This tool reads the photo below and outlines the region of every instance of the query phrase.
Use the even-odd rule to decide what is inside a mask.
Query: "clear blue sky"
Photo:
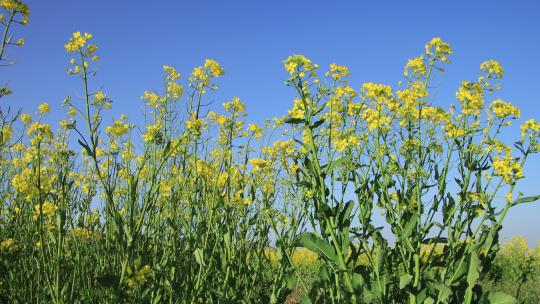
[[[294,93],[282,83],[287,78],[281,61],[291,54],[300,52],[325,68],[332,62],[349,66],[352,73],[350,79],[352,87],[359,88],[363,82],[372,81],[394,85],[400,80],[406,60],[421,53],[424,45],[431,37],[439,36],[450,43],[455,53],[446,73],[434,79],[435,104],[444,105],[455,102],[455,92],[461,80],[477,78],[479,63],[493,58],[501,62],[506,71],[503,88],[497,96],[521,106],[523,118],[540,118],[540,93],[538,89],[540,65],[540,1],[257,1],[106,1],[58,0],[52,1],[30,0],[30,25],[16,29],[27,45],[9,52],[18,60],[14,66],[2,69],[0,84],[8,83],[14,94],[4,99],[6,103],[32,113],[40,102],[46,101],[54,108],[50,120],[58,120],[63,114],[60,104],[64,97],[82,92],[77,78],[66,76],[69,58],[63,47],[73,31],[91,32],[100,48],[99,72],[93,83],[94,88],[102,88],[114,100],[113,111],[118,117],[122,112],[132,118],[140,117],[142,104],[140,97],[145,90],[162,89],[162,64],[173,65],[185,76],[206,58],[214,58],[225,68],[226,76],[219,82],[220,90],[209,97],[218,104],[238,95],[247,105],[251,121],[260,122],[265,118],[283,115],[290,106]],[[517,207],[509,213],[503,232],[504,237],[519,234],[525,235],[529,243],[535,246],[540,237],[540,202]],[[527,178],[518,188],[528,195],[540,194],[540,156],[532,157],[525,172]]]

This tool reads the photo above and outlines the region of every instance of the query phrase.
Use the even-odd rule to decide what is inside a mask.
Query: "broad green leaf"
[[[326,168],[326,172],[329,173],[333,171],[336,168],[345,162],[349,160],[349,157],[341,157],[334,160],[325,166]]]
[[[412,231],[416,226],[419,218],[417,213],[415,212],[411,217],[407,223],[406,222],[405,226],[400,235],[401,236],[399,237],[404,239],[408,237]]]
[[[399,288],[402,289],[409,285],[413,278],[413,276],[409,274],[405,274],[401,276],[400,275],[400,279]]]
[[[468,282],[470,288],[475,285],[479,277],[480,272],[481,268],[480,261],[476,253],[472,252],[470,257],[469,270],[467,276],[467,284]]]
[[[538,196],[533,196],[525,197],[518,199],[511,203],[512,206],[514,206],[525,203],[533,202],[538,200],[539,198],[540,200],[540,195],[536,195]]]
[[[438,302],[442,302],[444,303],[448,297],[452,294],[452,290],[446,285],[442,283],[435,283],[434,286],[438,291]]]
[[[206,265],[204,261],[204,258],[202,249],[198,248],[194,250],[194,254],[196,262],[201,266],[205,267]]]
[[[518,303],[518,300],[511,296],[503,292],[498,291],[496,292],[489,292],[487,296],[488,303],[493,304],[513,304]]]
[[[361,274],[357,273],[353,273],[352,276],[352,285],[355,290],[361,290],[364,284],[364,280]]]
[[[337,256],[335,251],[333,247],[326,241],[320,238],[312,233],[304,233],[300,235],[299,240],[300,245],[314,252],[327,258],[328,259],[337,263]]]
[[[293,118],[289,117],[289,118],[284,119],[284,123],[293,124],[297,124],[304,123],[305,121],[304,119],[298,118]]]
[[[319,120],[312,125],[312,129],[316,129],[317,128],[325,122],[325,119],[321,119]]]

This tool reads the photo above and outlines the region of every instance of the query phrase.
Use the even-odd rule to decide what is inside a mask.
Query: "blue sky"
[[[122,113],[131,118],[141,117],[142,110],[140,97],[144,91],[162,89],[162,64],[174,66],[186,77],[194,66],[202,64],[205,58],[213,58],[222,64],[227,74],[219,82],[220,90],[208,97],[218,105],[237,96],[246,103],[251,121],[260,122],[264,119],[282,115],[291,107],[294,92],[283,84],[287,76],[281,61],[293,53],[303,54],[326,69],[331,62],[346,65],[351,69],[350,85],[358,89],[363,82],[370,81],[395,85],[402,77],[403,67],[407,60],[420,54],[429,38],[438,36],[450,43],[455,53],[445,73],[436,76],[431,93],[437,106],[455,103],[455,91],[462,80],[473,80],[478,76],[480,63],[489,59],[499,60],[506,71],[502,90],[496,95],[522,108],[522,117],[540,119],[540,93],[537,74],[540,69],[540,2],[536,1],[233,1],[98,1],[66,0],[46,1],[28,0],[31,10],[30,25],[16,29],[17,35],[26,39],[25,47],[9,50],[17,64],[1,70],[0,84],[8,83],[14,94],[2,100],[13,107],[21,107],[27,112],[33,112],[40,102],[47,101],[53,109],[50,120],[59,120],[65,111],[59,107],[66,95],[75,96],[82,91],[79,80],[66,75],[70,57],[63,47],[73,31],[91,32],[99,48],[98,76],[93,81],[93,88],[106,91],[113,100],[113,112],[117,117]],[[510,211],[503,230],[504,237],[522,233],[533,246],[540,238],[540,202],[520,206]],[[531,157],[525,172],[526,178],[517,188],[526,194],[532,195],[540,193],[540,156]],[[513,130],[519,132],[517,124]]]

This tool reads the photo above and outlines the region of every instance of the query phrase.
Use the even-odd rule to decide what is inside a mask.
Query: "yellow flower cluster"
[[[38,204],[34,205],[34,214],[33,219],[36,220],[39,216],[41,214],[48,217],[52,217],[55,213],[57,209],[57,208],[53,203],[49,201],[45,201],[42,205]]]
[[[295,54],[288,57],[284,62],[284,66],[286,70],[291,76],[297,73],[299,77],[304,78],[307,72],[310,74],[307,76],[315,76],[316,74],[315,70],[318,68],[318,64],[312,64],[311,60],[301,55]]]
[[[0,242],[0,252],[3,251],[9,251],[13,246],[14,242],[12,238],[8,238]]]
[[[145,265],[141,267],[141,263],[140,259],[136,259],[133,264],[133,267],[128,267],[126,272],[128,277],[127,282],[128,286],[133,287],[144,284],[148,279],[148,278],[151,274],[151,268],[149,265]]]
[[[23,123],[28,124],[32,122],[32,116],[29,114],[21,114],[21,120]]]
[[[223,103],[223,106],[227,112],[232,113],[245,113],[246,108],[244,103],[240,101],[241,100],[237,97],[234,97],[232,101]]]
[[[345,151],[358,145],[360,141],[359,137],[355,135],[350,135],[352,136],[348,136],[342,137],[336,140],[335,145],[337,151],[342,153]]]
[[[441,38],[437,37],[432,39],[426,44],[425,48],[426,52],[427,55],[431,55],[433,59],[442,61],[443,62],[450,62],[450,59],[446,56],[452,54],[453,52],[450,46],[447,42],[442,41]]]
[[[447,138],[456,139],[462,137],[466,135],[466,130],[448,121],[446,125],[442,127],[444,132],[445,130],[445,135]]]
[[[204,65],[194,68],[190,76],[190,83],[201,89],[204,94],[204,87],[210,83],[210,78],[212,77],[216,78],[224,74],[224,70],[219,64],[219,63],[211,59],[206,59]],[[215,89],[215,86],[210,88]]]
[[[204,65],[204,69],[208,70],[210,74],[212,77],[216,77],[224,75],[224,70],[219,64],[219,63],[214,60],[210,59],[206,59]]]
[[[480,83],[465,81],[463,81],[461,85],[456,94],[456,98],[461,102],[462,112],[466,115],[472,115],[476,116],[480,115],[480,111],[483,109],[484,103],[483,87]]]
[[[494,60],[491,60],[484,62],[480,65],[480,69],[485,72],[487,73],[487,77],[491,79],[494,75],[495,77],[496,78],[502,78],[504,74],[504,70],[500,64],[500,63]]]
[[[30,11],[28,5],[20,1],[16,0],[1,0],[0,3],[0,7],[6,10],[6,11],[10,11],[20,13],[22,14],[23,18],[20,22],[23,25],[28,23],[29,19],[29,15]],[[1,14],[0,15],[0,16],[4,17]]]
[[[509,102],[505,102],[500,99],[498,99],[491,102],[490,107],[490,111],[494,114],[496,118],[502,119],[507,118],[516,119],[520,117],[520,110]]]
[[[76,237],[81,239],[86,240],[92,237],[93,236],[93,232],[87,228],[83,227],[77,227],[74,229],[74,233]]]
[[[204,127],[206,127],[206,123],[202,118],[198,118],[198,119],[193,118],[186,121],[186,127],[188,131],[194,132],[198,134],[201,132]]]
[[[116,120],[114,121],[112,126],[110,126],[106,127],[105,132],[116,137],[119,137],[128,133],[130,129],[130,125],[125,123],[126,118],[123,114],[120,119],[121,120]]]
[[[303,119],[305,115],[305,111],[303,102],[299,99],[296,99],[292,102],[294,103],[293,108],[294,109],[289,110],[288,113],[291,118]]]
[[[155,93],[151,92],[145,91],[141,99],[145,100],[147,106],[152,106],[156,107],[161,104],[161,100],[159,95]]]
[[[409,76],[410,74],[408,73],[412,72],[412,75],[416,75],[421,76],[425,74],[426,72],[426,66],[424,61],[424,57],[422,54],[421,56],[411,59],[409,59],[405,67],[404,72],[404,76]]]
[[[42,113],[48,113],[50,112],[50,108],[48,103],[41,103],[38,107],[39,112]]]
[[[142,136],[144,142],[155,142],[160,140],[162,136],[162,126],[159,122],[155,124],[146,126],[146,134],[145,132]]]
[[[12,127],[9,125],[5,125],[1,128],[0,137],[0,145],[3,145],[11,140],[13,133]]]
[[[387,132],[390,128],[391,117],[389,117],[381,113],[380,111],[372,109],[366,109],[363,114],[363,119],[367,122],[368,128],[371,131],[375,129],[379,129],[383,132]]]
[[[71,52],[76,52],[83,48],[88,40],[92,38],[92,35],[88,33],[84,33],[84,35],[81,34],[81,32],[75,32],[68,42],[65,46],[66,49],[68,53]]]
[[[272,147],[263,147],[262,150],[262,154],[266,156],[268,156],[273,159],[281,156],[288,157],[295,153],[296,150],[295,145],[293,140],[281,141],[283,140],[278,140],[274,142]]]
[[[26,133],[30,136],[35,136],[40,139],[47,138],[52,139],[54,136],[52,131],[50,125],[46,124],[42,124],[36,121],[32,123],[29,127]]]
[[[506,150],[508,151],[504,157],[496,156],[493,159],[493,163],[492,163],[494,170],[494,175],[498,176],[502,176],[504,180],[507,184],[512,184],[518,179],[523,177],[522,167],[510,154],[510,150]]]
[[[263,136],[264,132],[262,128],[258,125],[253,123],[248,126],[248,131],[252,132],[252,133],[255,138],[259,138]]]
[[[331,64],[330,65],[330,71],[326,73],[326,77],[330,75],[333,79],[337,81],[341,79],[350,75],[349,69],[345,66],[340,65],[336,65],[335,63]]]
[[[502,247],[502,253],[505,254],[524,254],[528,255],[532,254],[533,250],[529,249],[529,247],[524,237],[522,236],[513,236],[511,240]]]
[[[252,166],[253,167],[253,171],[256,172],[263,171],[269,168],[270,168],[270,160],[266,159],[256,158],[252,158],[254,159],[250,159],[249,162]]]
[[[362,85],[361,92],[364,93],[365,98],[370,100],[374,100],[380,103],[384,103],[394,99],[392,94],[392,90],[391,86],[369,82]]]
[[[520,127],[521,133],[521,137],[525,137],[527,134],[530,139],[532,139],[536,136],[538,136],[538,132],[540,131],[540,124],[538,121],[537,123],[535,119],[529,119]]]
[[[164,65],[163,68],[164,72],[166,72],[166,80],[169,81],[174,81],[181,77],[180,73],[177,72],[175,68],[167,65]]]

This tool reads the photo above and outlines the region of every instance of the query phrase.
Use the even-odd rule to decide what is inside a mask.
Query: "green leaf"
[[[305,120],[300,118],[294,118],[290,117],[285,119],[284,118],[284,123],[292,124],[296,124],[305,123]]]
[[[442,302],[444,303],[448,297],[452,294],[452,290],[446,285],[442,283],[435,283],[433,286],[439,291],[438,296],[438,302]]]
[[[412,231],[416,226],[419,218],[418,215],[419,214],[415,212],[406,224],[400,235],[400,238],[404,239],[408,238],[408,237]]]
[[[492,292],[492,291],[488,293],[487,297],[488,303],[493,304],[513,304],[518,303],[518,300],[511,296],[503,292],[498,291],[496,292]]]
[[[539,198],[540,200],[540,195],[536,195],[538,196],[533,196],[525,197],[518,199],[511,203],[511,206],[515,206],[520,204],[532,202],[537,201]]]
[[[405,274],[401,276],[400,275],[400,279],[399,288],[401,289],[405,288],[411,282],[413,278],[413,276],[409,274]]]
[[[316,253],[325,257],[329,260],[333,261],[337,263],[337,256],[335,251],[329,243],[312,233],[304,233],[299,236],[299,240],[300,246],[304,247]]]
[[[481,265],[480,266],[480,261],[476,253],[472,252],[470,257],[469,270],[467,276],[467,284],[468,282],[470,288],[472,288],[476,283],[479,277]]]
[[[325,122],[325,121],[324,117],[323,119],[321,119],[316,122],[312,125],[312,129],[316,129],[317,128]]]
[[[204,261],[204,257],[202,249],[198,248],[197,247],[194,251],[194,254],[196,262],[201,266],[205,267],[206,265]]]
[[[338,158],[329,163],[330,164],[325,165],[326,169],[326,172],[329,173],[333,171],[336,168],[345,162],[349,160],[349,157],[341,157],[339,158]]]
[[[364,285],[364,280],[361,274],[357,273],[353,273],[352,276],[352,285],[355,291],[356,290],[361,290]]]
[[[87,145],[79,139],[78,138],[78,143],[84,148],[89,156],[92,156],[93,154],[91,150],[88,145]]]

